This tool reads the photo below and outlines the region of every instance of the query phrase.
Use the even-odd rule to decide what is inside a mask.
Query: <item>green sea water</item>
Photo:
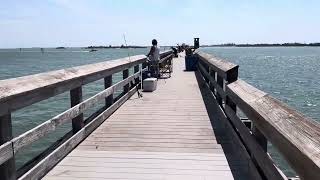
[[[314,47],[274,47],[262,48],[217,47],[213,48],[202,48],[202,50],[240,65],[239,74],[240,78],[260,89],[268,93],[315,120],[320,121],[319,113],[320,99],[319,93],[320,87],[319,79],[320,75],[320,48]],[[65,68],[110,60],[139,54],[146,54],[149,49],[102,49],[95,52],[90,52],[86,49],[79,48],[55,49],[46,48],[42,54],[38,47],[28,49],[0,49],[0,80]],[[64,93],[20,110],[13,113],[13,131],[16,136],[36,126],[69,108],[69,92]],[[18,153],[16,159],[18,167],[45,149],[71,129],[71,124],[66,124],[61,127],[55,132],[50,134],[41,140],[26,148],[22,152]],[[95,94],[103,89],[103,82],[100,80],[84,86],[83,91],[84,97],[87,98]],[[292,171],[273,147],[269,145],[269,152],[286,174],[291,176],[295,174]],[[114,82],[119,81],[122,76],[120,72],[113,77]],[[104,104],[100,104],[94,109],[92,109],[85,113],[86,116]]]

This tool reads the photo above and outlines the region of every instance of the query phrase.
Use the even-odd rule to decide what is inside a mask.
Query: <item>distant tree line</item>
[[[107,46],[89,46],[85,48],[88,49],[98,49],[107,48],[105,49],[110,48],[146,48],[146,46],[137,46],[131,45],[127,46],[123,45],[119,46],[114,46],[111,45]]]
[[[200,47],[283,47],[295,47],[312,46],[320,46],[320,43],[278,43],[270,44],[266,43],[252,44],[239,44],[231,43],[227,43],[225,44],[207,45],[203,45]]]

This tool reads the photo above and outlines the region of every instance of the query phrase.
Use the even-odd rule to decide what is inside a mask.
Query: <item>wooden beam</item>
[[[224,83],[224,81],[222,77],[218,74],[217,77],[216,81],[218,86],[222,89],[223,93],[224,91],[223,89]],[[223,96],[221,96],[222,93],[217,93],[217,100],[219,105],[222,106],[222,100],[224,99]]]
[[[268,142],[266,138],[261,132],[255,125],[253,122],[252,130],[252,134],[256,140],[265,152],[267,152],[267,146]]]
[[[13,158],[13,153],[12,142],[9,141],[5,143],[0,146],[0,165],[4,163],[10,159]]]
[[[236,104],[233,102],[231,98],[227,96],[226,99],[226,105],[227,105],[232,109],[235,114],[236,114],[237,110]]]
[[[3,163],[0,166],[0,179],[3,180],[12,180],[16,179],[15,161],[12,149],[12,143],[8,144],[8,140],[9,142],[13,137],[12,132],[12,128],[11,113],[8,113],[8,114],[0,116],[0,146],[1,144],[3,148],[4,149],[0,150],[2,152],[1,155],[6,155],[3,157],[1,157]]]
[[[129,69],[125,69],[127,70],[123,70],[123,79],[124,79],[128,78],[129,74]],[[129,83],[127,84],[123,87],[123,92],[126,93],[129,91]]]
[[[70,93],[71,107],[73,107],[77,105],[82,102],[82,86],[76,88],[71,90]],[[73,132],[74,134],[80,130],[84,125],[83,118],[83,113],[79,114],[79,115],[72,119],[72,126]]]
[[[86,65],[71,68],[54,71],[32,75],[4,80],[0,80],[0,115],[4,115],[8,113],[46,99],[86,84],[103,78],[128,68],[143,63],[147,59],[145,55],[138,55],[119,59]],[[173,52],[171,50],[169,51],[161,52],[159,56],[163,57]]]
[[[205,63],[207,64],[215,71],[224,79],[228,81],[228,80],[232,80],[236,75],[237,77],[238,65],[234,64],[230,62],[216,57],[206,53],[199,51],[196,53],[200,59],[201,60]],[[228,76],[227,74],[229,74],[229,78]]]
[[[206,81],[207,79],[209,83],[210,81],[210,85],[213,86],[216,90],[216,91],[215,95],[219,94],[221,98],[225,99],[226,98],[226,94],[222,87],[219,85],[218,84],[215,79],[211,76],[209,74],[202,65],[203,64],[199,63],[198,66],[203,75]]]
[[[160,59],[162,59],[169,55],[173,53],[173,51],[171,50],[166,50],[168,51],[163,51],[160,55]]]
[[[112,86],[113,81],[112,80],[112,75],[105,77],[104,80],[104,85],[105,89],[107,89]],[[112,105],[113,103],[113,94],[110,94],[109,96],[105,98],[105,106],[108,107]]]
[[[226,116],[227,115],[233,125],[237,130],[242,140],[242,141],[250,153],[252,158],[257,164],[260,168],[267,179],[277,180],[281,180],[284,179],[273,162],[263,148],[251,134],[249,130],[236,114],[232,108],[227,105],[225,107]]]
[[[135,65],[137,66],[134,66],[134,73],[140,72],[139,71],[140,66],[139,65]],[[139,77],[135,78],[135,84],[136,86],[139,82]]]
[[[170,59],[171,57],[172,59],[173,54],[168,54],[168,55],[160,59],[159,64],[163,63],[165,61]]]
[[[247,116],[261,132],[278,150],[302,179],[320,179],[320,123],[306,117],[300,113],[268,95],[241,80],[237,80],[227,86],[227,94]]]
[[[239,66],[235,66],[235,67],[231,69],[226,72],[227,76],[225,80],[229,83],[231,83],[237,80],[238,78],[238,72]]]
[[[55,71],[43,73],[10,79],[0,81],[0,115],[2,115],[27,106],[56,95],[83,85],[103,78],[146,61],[146,56],[142,55],[134,56],[129,58],[125,58],[93,64]]]
[[[211,78],[215,80],[216,72],[211,68],[209,68],[209,74],[208,74]],[[210,80],[209,86],[210,84],[210,90],[214,93],[212,94],[216,95],[215,88],[215,84],[213,84]]]

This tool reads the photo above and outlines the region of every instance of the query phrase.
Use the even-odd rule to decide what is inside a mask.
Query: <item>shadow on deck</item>
[[[215,97],[210,90],[206,84],[199,71],[195,71],[195,74],[207,112],[217,141],[221,146],[224,152],[230,167],[232,173],[235,180],[239,180],[248,179],[252,177],[249,167],[249,161],[246,155],[244,148],[240,143],[235,136],[233,129],[227,125],[225,117],[220,108]]]

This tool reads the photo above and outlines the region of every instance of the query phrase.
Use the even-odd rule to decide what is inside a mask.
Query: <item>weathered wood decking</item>
[[[199,87],[199,83],[195,72],[184,72],[184,58],[175,58],[172,78],[159,80],[157,90],[152,93],[143,93],[143,98],[137,98],[136,93],[132,97],[66,157],[43,178],[46,179],[160,179],[249,179],[249,164],[241,152],[241,147],[230,138],[232,133],[227,133],[225,126],[218,123],[218,116],[214,117],[206,110],[211,106],[205,103],[204,94]]]

